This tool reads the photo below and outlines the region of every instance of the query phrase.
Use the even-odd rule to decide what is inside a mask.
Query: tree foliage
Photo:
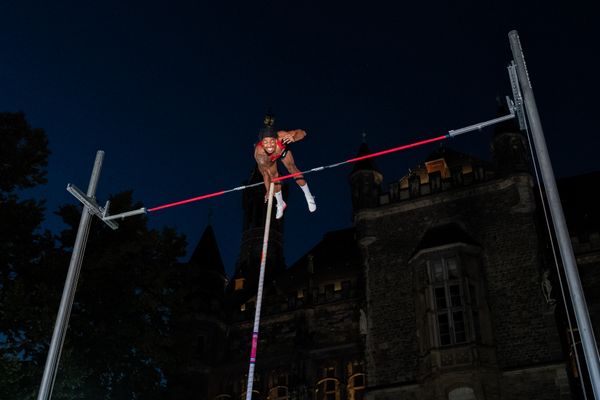
[[[171,305],[175,298],[169,281],[178,264],[176,259],[183,255],[185,250],[185,240],[171,229],[166,228],[160,231],[147,228],[146,217],[138,217],[122,221],[118,230],[112,230],[99,221],[95,221],[90,231],[83,268],[71,317],[70,334],[65,345],[77,353],[83,355],[86,368],[94,371],[95,375],[86,380],[86,389],[96,393],[103,393],[103,398],[133,398],[144,393],[144,398],[161,398],[167,384],[163,372],[168,367],[170,358],[169,337],[171,333]],[[64,249],[72,245],[78,227],[74,224],[81,211],[74,206],[62,207],[59,213],[72,227],[61,233],[60,242]],[[131,193],[122,193],[111,198],[111,207],[119,212],[142,207],[132,202]]]
[[[33,187],[46,181],[46,166],[49,153],[46,136],[43,130],[30,128],[23,113],[0,113],[0,137],[2,141],[0,148],[0,352],[0,398],[26,398],[18,396],[31,395],[33,382],[37,381],[37,369],[35,364],[40,352],[40,341],[44,336],[48,323],[44,320],[42,308],[46,312],[47,305],[40,299],[48,299],[44,283],[31,280],[32,271],[42,271],[41,265],[50,265],[56,256],[52,236],[47,232],[41,233],[39,227],[43,219],[44,208],[42,201],[21,198],[20,190]]]
[[[0,192],[8,193],[20,188],[29,188],[46,182],[46,169],[49,152],[46,134],[42,129],[30,127],[23,113],[0,113],[0,132],[3,144],[0,148]]]
[[[172,306],[176,303],[173,278],[179,266],[177,261],[185,252],[185,238],[171,229],[148,229],[146,217],[141,216],[119,221],[120,229],[113,231],[95,217],[92,223],[53,393],[53,399],[144,399],[163,398],[168,384],[164,372],[174,368],[173,345]],[[30,128],[23,114],[0,113],[0,134],[4,142],[0,149],[0,276],[0,399],[34,399],[37,395],[82,209],[79,205],[62,206],[57,212],[68,227],[57,235],[40,231],[44,210],[42,200],[20,199],[19,191],[45,182],[48,151],[44,130]],[[112,196],[111,207],[116,213],[142,207],[133,201],[132,193],[126,192]]]

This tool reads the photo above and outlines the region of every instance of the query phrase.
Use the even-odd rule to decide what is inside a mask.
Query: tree
[[[92,222],[79,281],[53,392],[53,399],[162,399],[168,384],[163,371],[173,369],[171,311],[176,297],[173,272],[178,268],[178,260],[185,252],[185,238],[169,228],[158,230],[148,228],[146,217],[138,216],[120,222],[120,229],[113,231],[95,217]],[[37,395],[81,213],[81,205],[62,206],[58,211],[68,228],[56,236],[49,232],[39,232],[44,213],[43,201],[20,198],[20,191],[45,182],[48,149],[45,133],[28,125],[23,114],[0,113],[0,134],[4,143],[0,151],[0,398],[4,400],[34,399]],[[115,213],[141,207],[133,201],[131,192],[112,196],[111,207]]]
[[[85,398],[125,399],[138,398],[163,398],[167,385],[163,372],[172,361],[171,346],[171,312],[175,297],[172,282],[173,272],[178,266],[178,257],[184,256],[186,243],[184,237],[177,234],[173,229],[165,228],[161,230],[148,229],[146,217],[139,216],[120,221],[119,229],[114,231],[98,220],[93,221],[90,231],[65,347],[74,358],[73,363],[80,366],[79,370],[94,371],[91,375],[82,378],[72,374],[77,372],[59,369],[57,381],[74,382],[83,381],[78,390]],[[59,241],[63,249],[68,250],[73,244],[81,211],[79,207],[67,206],[60,209],[59,214],[70,227],[61,233]],[[134,203],[130,191],[111,197],[111,207],[116,213],[138,208],[143,205]],[[72,394],[67,386],[63,394],[66,400]]]
[[[34,340],[42,335],[46,326],[44,318],[38,318],[41,314],[40,304],[45,309],[43,298],[30,301],[41,287],[27,284],[27,275],[55,257],[52,235],[47,232],[41,233],[39,228],[43,219],[44,207],[42,201],[21,198],[20,191],[46,182],[46,169],[49,152],[45,132],[41,129],[31,128],[23,113],[0,113],[0,138],[2,142],[0,149],[0,351],[0,398],[25,398],[18,396],[31,391],[31,383],[37,379],[39,369],[34,366],[40,353],[39,341]]]

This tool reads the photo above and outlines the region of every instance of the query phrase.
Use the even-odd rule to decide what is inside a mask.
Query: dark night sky
[[[86,189],[96,150],[105,150],[106,156],[97,196],[102,205],[109,194],[133,188],[135,198],[148,207],[239,186],[253,166],[252,149],[266,109],[272,107],[280,129],[306,129],[308,138],[293,147],[297,162],[302,170],[353,158],[365,130],[371,150],[378,151],[496,117],[496,96],[510,94],[506,65],[512,59],[507,34],[512,28],[519,31],[556,175],[567,176],[600,169],[597,153],[598,133],[596,120],[599,63],[596,14],[582,2],[517,1],[457,3],[415,2],[221,2],[180,1],[168,2],[50,2],[4,1],[0,7],[0,111],[24,111],[32,126],[45,129],[50,140],[49,183],[31,195],[46,197],[49,212],[46,226],[58,232],[62,225],[52,213],[60,204],[76,202],[65,189],[67,182]],[[289,265],[318,241],[325,232],[351,225],[348,179],[349,165],[307,177],[320,209],[310,216],[300,190],[292,186],[286,214],[286,257]],[[209,210],[227,270],[232,270],[237,257],[241,232],[241,194],[237,192],[213,199],[149,214],[151,226],[171,225],[187,235],[190,245],[195,245],[208,221]],[[378,158],[386,183],[398,179],[438,145]],[[488,157],[489,130],[457,138],[445,144],[458,150]]]

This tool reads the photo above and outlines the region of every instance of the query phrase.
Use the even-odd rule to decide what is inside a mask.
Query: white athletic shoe
[[[276,206],[276,219],[281,219],[283,216],[285,208],[286,210],[287,205],[285,202],[282,202],[282,205],[278,204]]]
[[[315,199],[312,195],[310,196],[306,196],[306,199],[309,211],[312,213],[312,212],[316,211],[317,207],[316,204]]]

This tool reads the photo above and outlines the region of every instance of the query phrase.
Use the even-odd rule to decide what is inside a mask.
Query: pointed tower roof
[[[363,170],[375,171],[381,173],[375,162],[375,158],[369,158],[367,159],[361,160],[355,163],[354,164],[351,174]],[[362,133],[363,140],[359,148],[357,156],[358,157],[364,156],[372,153],[369,148],[366,139],[366,133]]]
[[[433,227],[426,232],[416,248],[417,251],[429,248],[437,247],[453,243],[462,243],[471,245],[480,246],[478,242],[473,239],[459,224],[453,222]]]
[[[195,249],[190,259],[189,264],[194,264],[202,268],[203,270],[215,272],[225,277],[224,265],[220,253],[212,226],[209,224],[206,228]]]

